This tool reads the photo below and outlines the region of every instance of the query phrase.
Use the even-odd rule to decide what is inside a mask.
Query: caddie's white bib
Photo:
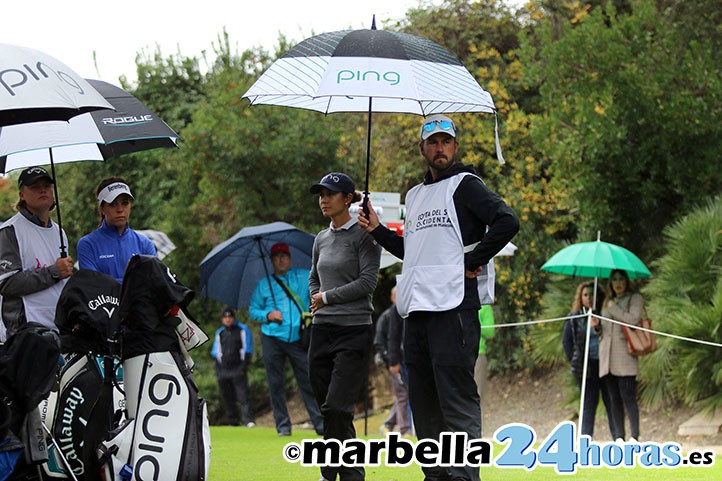
[[[23,271],[39,269],[54,264],[59,255],[59,227],[54,222],[50,228],[45,228],[37,225],[25,218],[22,214],[18,213],[6,222],[4,226],[13,225],[19,248]],[[57,330],[54,321],[57,302],[67,279],[64,279],[44,290],[22,296],[26,320]],[[64,235],[66,246],[67,239]]]
[[[469,173],[463,173],[428,185],[420,184],[409,190],[406,199],[406,216],[404,232],[404,259],[401,275],[397,276],[397,307],[401,317],[407,317],[409,313],[417,311],[444,311],[452,309],[461,303],[464,293],[464,252],[460,229],[452,196],[461,181]]]

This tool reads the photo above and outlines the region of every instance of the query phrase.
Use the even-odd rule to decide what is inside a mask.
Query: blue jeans
[[[291,422],[287,407],[284,382],[285,360],[288,358],[315,431],[319,434],[323,433],[323,418],[312,391],[309,379],[307,357],[307,352],[302,347],[300,342],[289,343],[274,337],[262,334],[261,339],[262,343],[263,359],[266,371],[270,398],[276,427],[278,433],[291,433]]]
[[[612,439],[615,439],[616,429],[616,424],[612,407],[612,402],[608,388],[599,377],[599,360],[591,358],[589,360],[585,394],[585,402],[583,408],[583,422],[581,434],[586,434],[593,438],[595,422],[595,416],[599,400],[600,394],[607,413],[608,423]],[[581,391],[582,380],[581,376],[576,378],[578,387]]]

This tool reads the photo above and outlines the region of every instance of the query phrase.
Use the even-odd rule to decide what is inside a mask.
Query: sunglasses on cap
[[[435,130],[437,124],[443,130],[450,130],[454,129],[454,125],[452,121],[444,120],[433,120],[423,124],[423,130],[427,132],[431,132]]]

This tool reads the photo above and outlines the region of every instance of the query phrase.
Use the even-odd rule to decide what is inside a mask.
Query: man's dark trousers
[[[473,375],[479,345],[480,331],[477,310],[456,310],[443,312],[412,312],[405,321],[404,354],[409,376],[409,397],[418,439],[440,439],[441,432],[466,432],[469,440],[481,438],[481,414],[478,394]],[[479,467],[446,467],[424,467],[425,481],[479,480]]]

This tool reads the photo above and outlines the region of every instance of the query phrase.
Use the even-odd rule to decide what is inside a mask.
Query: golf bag
[[[151,256],[133,256],[126,267],[117,319],[120,326],[127,418],[98,449],[105,480],[160,480],[199,481],[207,478],[210,455],[210,434],[205,401],[199,395],[190,370],[191,362],[186,350],[205,342],[208,338],[185,308],[195,295],[192,291],[178,282],[175,274],[158,259]]]
[[[45,434],[37,407],[42,400],[47,397],[57,378],[60,355],[60,340],[55,332],[43,326],[32,323],[24,324],[0,346],[0,466],[4,467],[0,473],[0,480],[10,479],[15,480],[37,479],[37,465],[46,462],[48,458]]]
[[[119,415],[125,405],[122,390],[122,370],[116,377],[116,369],[119,365],[119,358],[113,355],[110,326],[111,317],[119,305],[121,286],[113,277],[98,272],[87,270],[80,270],[70,278],[62,292],[57,305],[55,322],[59,329],[64,362],[60,375],[58,390],[50,395],[40,406],[41,418],[54,438],[56,445],[49,446],[49,460],[43,467],[43,478],[48,479],[69,479],[69,468],[78,480],[93,481],[100,480],[100,467],[96,451],[101,441],[105,440],[112,429],[114,416]]]

